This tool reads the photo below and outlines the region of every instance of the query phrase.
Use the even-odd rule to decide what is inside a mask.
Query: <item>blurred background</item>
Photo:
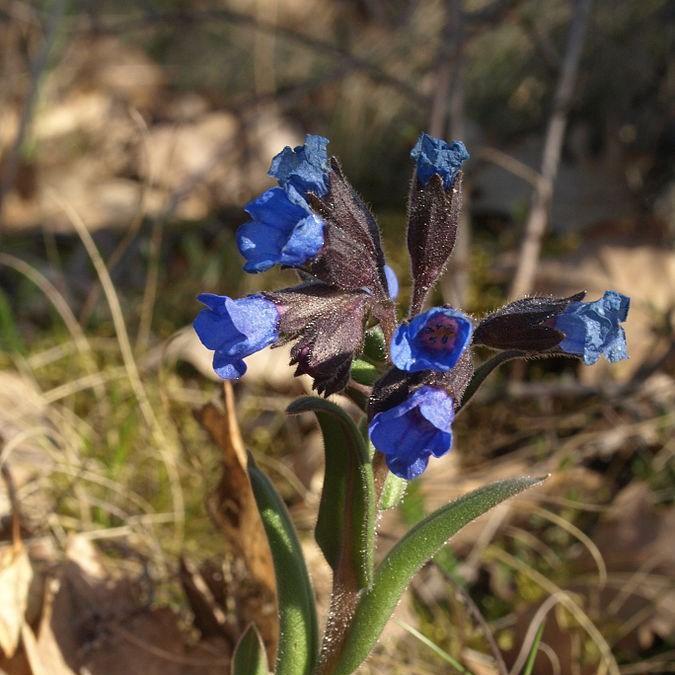
[[[403,304],[409,293],[404,230],[412,148],[420,132],[464,140],[472,156],[465,166],[465,204],[460,241],[436,297],[477,315],[530,292],[566,294],[587,288],[591,300],[610,288],[633,298],[627,328],[631,360],[612,367],[554,360],[503,368],[456,424],[455,450],[411,486],[402,505],[382,521],[383,548],[428,511],[489,480],[524,473],[551,472],[548,484],[473,524],[417,577],[364,673],[457,673],[487,675],[520,672],[522,647],[545,616],[542,648],[533,673],[675,673],[674,508],[675,317],[674,6],[665,0],[249,0],[43,0],[0,0],[0,592],[0,672],[66,674],[228,672],[230,651],[249,620],[256,620],[273,651],[274,607],[268,568],[253,570],[257,539],[246,526],[246,498],[238,496],[234,407],[221,411],[222,387],[211,379],[210,358],[190,329],[201,290],[236,295],[293,284],[291,272],[243,275],[233,233],[246,218],[241,206],[272,184],[266,173],[271,157],[309,132],[327,136],[351,181],[379,218],[389,261],[401,279]],[[294,379],[283,349],[252,356],[247,377],[235,386],[236,414],[245,442],[285,496],[306,546],[320,603],[326,600],[331,578],[311,537],[322,478],[322,445],[311,417],[286,417],[284,409],[308,384]]]

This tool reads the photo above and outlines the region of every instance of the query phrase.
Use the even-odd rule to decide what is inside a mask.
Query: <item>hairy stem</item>
[[[508,350],[499,353],[489,359],[477,368],[468,386],[463,395],[461,404],[457,410],[456,415],[465,408],[468,403],[488,376],[499,366],[508,361],[525,357],[525,352],[518,350]]]

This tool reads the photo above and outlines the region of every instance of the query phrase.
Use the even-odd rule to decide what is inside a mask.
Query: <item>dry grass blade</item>
[[[602,658],[601,666],[613,675],[620,675],[619,667],[609,645],[602,634],[584,611],[570,595],[540,573],[508,553],[492,546],[488,551],[492,557],[522,572],[543,589],[553,596],[557,596],[558,600],[575,618],[595,643]]]
[[[19,258],[7,253],[0,252],[0,264],[10,267],[25,276],[40,289],[52,304],[62,319],[66,327],[72,336],[76,347],[81,353],[90,352],[91,348],[81,327],[71,309],[63,296],[51,282],[35,268]]]
[[[549,660],[552,668],[552,675],[562,675],[562,670],[560,660],[555,652],[555,650],[543,641],[539,643],[539,651],[545,654]]]
[[[172,444],[169,440],[153,409],[141,380],[138,367],[135,361],[118,295],[105,264],[88,229],[76,211],[56,193],[50,192],[52,197],[68,217],[85,247],[98,276],[109,306],[122,357],[131,386],[138,401],[141,412],[150,429],[166,469],[170,484],[175,516],[174,540],[177,548],[181,547],[184,531],[185,507],[183,494],[175,458],[171,451]]]
[[[607,581],[607,568],[602,554],[590,537],[574,525],[564,518],[544,508],[534,506],[533,512],[556,525],[569,533],[584,545],[594,560],[598,569],[598,583],[601,588],[604,587]]]

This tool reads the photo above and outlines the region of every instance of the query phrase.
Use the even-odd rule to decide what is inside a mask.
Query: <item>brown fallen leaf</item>
[[[4,654],[8,658],[12,658],[17,650],[28,604],[29,589],[33,575],[32,567],[27,553],[21,541],[20,534],[20,519],[18,503],[12,477],[7,466],[3,466],[1,471],[2,477],[7,489],[12,511],[12,544],[0,548],[0,655]]]
[[[223,452],[223,469],[220,481],[209,502],[209,510],[223,532],[227,545],[238,559],[227,566],[225,582],[228,595],[234,602],[237,626],[240,633],[251,623],[256,625],[266,646],[270,663],[274,660],[278,635],[275,599],[275,577],[270,551],[247,473],[247,455],[236,418],[233,392],[230,384],[226,382],[224,386],[224,410],[213,404],[208,404],[195,413],[196,418]]]
[[[84,671],[95,675],[126,675],[130,672],[146,675],[190,675],[198,673],[205,675],[229,672],[231,649],[226,639],[213,639],[195,643],[194,636],[186,632],[178,615],[169,608],[151,608],[141,599],[133,579],[114,573],[87,538],[75,535],[67,546],[65,562],[58,568],[58,576],[47,583],[41,620],[35,635],[26,624],[22,633],[23,651],[31,671],[8,670],[9,675],[73,675]]]
[[[185,557],[180,557],[179,576],[182,586],[194,615],[194,622],[203,637],[221,637],[226,636],[232,644],[236,644],[238,635],[234,633],[228,621],[222,604],[218,600],[201,571],[189,560]]]
[[[22,544],[6,546],[0,549],[0,651],[9,658],[13,657],[18,645],[26,611],[29,587],[32,577],[32,568],[26,552]]]
[[[46,632],[37,639],[29,625],[25,624],[22,629],[22,639],[23,649],[30,671],[31,675],[75,675],[74,671],[70,669],[64,661],[51,632]]]

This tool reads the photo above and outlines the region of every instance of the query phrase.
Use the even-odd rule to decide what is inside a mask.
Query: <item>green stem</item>
[[[509,350],[500,352],[480,365],[476,370],[468,386],[463,395],[461,404],[457,410],[456,415],[465,407],[489,375],[499,366],[508,361],[525,357],[526,353],[520,350]]]

